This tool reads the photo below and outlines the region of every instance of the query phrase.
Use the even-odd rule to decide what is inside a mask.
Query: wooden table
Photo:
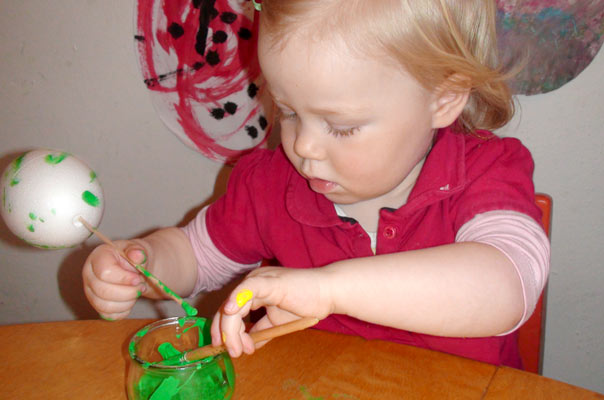
[[[236,375],[236,387],[233,399],[290,400],[419,399],[604,399],[603,395],[536,375],[508,368],[495,366],[427,350],[381,341],[366,341],[360,338],[309,330],[275,339],[251,356],[243,356],[234,360]],[[0,326],[0,356],[2,361],[0,399],[125,399],[125,377],[128,364],[127,345],[130,337],[151,320],[128,320],[113,322],[93,320]]]

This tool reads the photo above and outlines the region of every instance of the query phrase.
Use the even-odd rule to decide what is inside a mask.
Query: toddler
[[[533,164],[529,151],[515,138],[499,138],[489,131],[507,124],[513,113],[513,102],[497,60],[494,1],[483,0],[264,0],[261,5],[258,44],[259,61],[280,119],[282,144],[275,150],[257,150],[241,159],[233,169],[225,195],[202,211],[185,228],[164,228],[144,238],[117,242],[133,260],[143,264],[174,291],[184,296],[218,289],[237,276],[251,270],[216,313],[212,327],[213,344],[225,343],[233,357],[256,349],[242,322],[251,309],[266,307],[266,314],[251,329],[263,329],[309,315],[320,319],[317,329],[403,343],[464,356],[490,363],[520,367],[515,331],[530,315],[546,282],[549,266],[549,242],[540,224],[540,212],[534,203]],[[126,317],[140,293],[152,299],[163,295],[145,285],[143,278],[109,247],[103,244],[93,251],[84,265],[84,290],[89,300],[102,316],[115,319]],[[262,260],[274,260],[277,266],[258,268]]]

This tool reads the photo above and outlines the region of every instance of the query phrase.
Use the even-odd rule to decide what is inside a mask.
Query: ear
[[[452,124],[460,116],[468,101],[471,88],[463,83],[468,80],[455,75],[434,90],[434,108],[432,122],[432,128],[435,129],[446,127]]]

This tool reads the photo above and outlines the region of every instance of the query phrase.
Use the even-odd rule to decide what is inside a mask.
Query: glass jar
[[[192,399],[209,400],[230,399],[233,393],[235,380],[233,365],[228,353],[224,353],[193,362],[164,365],[158,363],[169,358],[178,360],[178,355],[182,352],[206,345],[211,343],[210,330],[211,321],[197,317],[173,317],[152,323],[139,330],[131,339],[129,345],[130,363],[127,376],[127,391],[129,400],[185,400]]]

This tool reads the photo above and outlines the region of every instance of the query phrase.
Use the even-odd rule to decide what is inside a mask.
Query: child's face
[[[405,194],[416,178],[414,174],[406,179],[411,171],[425,156],[430,147],[434,132],[435,99],[433,94],[420,86],[416,80],[401,72],[401,68],[383,59],[362,58],[342,44],[332,42],[328,43],[304,36],[293,36],[284,47],[271,47],[270,41],[261,31],[259,42],[259,59],[271,93],[280,112],[282,144],[289,159],[301,175],[309,180],[310,187],[315,191],[323,194],[334,203],[351,204],[384,196],[396,198],[398,194]]]

